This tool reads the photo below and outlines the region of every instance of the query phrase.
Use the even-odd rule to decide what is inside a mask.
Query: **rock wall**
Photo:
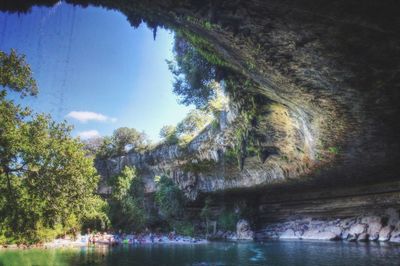
[[[258,211],[254,223],[257,239],[308,239],[362,241],[386,241],[399,242],[400,218],[400,182],[378,185],[371,185],[354,188],[344,187],[340,189],[319,188],[317,193],[314,188],[306,190],[301,193],[291,191],[281,192],[279,196],[275,195],[260,195],[257,199]]]
[[[225,193],[224,201],[242,197],[255,212],[253,226],[261,237],[269,235],[269,231],[276,231],[278,235],[312,238],[316,235],[328,239],[334,234],[339,238],[365,239],[367,234],[375,239],[379,227],[378,239],[397,239],[398,225],[385,223],[387,208],[399,209],[399,190],[392,190],[388,182],[398,183],[400,172],[400,89],[400,25],[398,1],[316,0],[238,0],[178,1],[172,0],[136,1],[75,0],[66,2],[84,5],[93,4],[119,10],[124,13],[134,26],[144,20],[154,27],[165,26],[182,32],[193,42],[206,47],[225,61],[232,69],[257,84],[246,92],[259,98],[267,98],[257,121],[258,139],[267,156],[261,160],[248,156],[240,169],[224,161],[222,155],[229,143],[229,130],[214,131],[206,130],[184,152],[175,146],[161,146],[151,152],[140,154],[131,153],[126,156],[96,163],[104,179],[120,170],[125,165],[136,165],[148,179],[148,192],[155,190],[150,178],[155,175],[167,174],[180,186],[191,199],[201,199],[204,193]],[[0,4],[0,10],[24,11],[34,4],[55,4],[55,0],[38,0],[34,1],[10,1]],[[376,211],[367,214],[368,209]],[[195,207],[202,204],[194,202]]]
[[[292,159],[287,167],[272,163],[259,173],[263,175],[259,180],[267,181],[276,177],[286,179],[312,177],[363,181],[368,180],[380,181],[397,179],[399,175],[398,163],[400,159],[399,84],[400,44],[398,8],[398,2],[393,0],[377,2],[372,1],[342,0],[331,1],[325,0],[255,0],[241,1],[217,0],[199,1],[191,0],[177,1],[173,0],[137,1],[128,2],[120,0],[110,1],[71,0],[66,2],[83,5],[93,4],[119,10],[124,13],[132,24],[136,26],[144,20],[152,27],[165,26],[181,32],[194,43],[221,57],[232,70],[242,74],[258,84],[248,92],[269,99],[285,109],[290,118],[290,126],[284,127],[276,142],[285,147],[280,150],[282,156]],[[287,154],[288,150],[297,150],[296,142],[288,142],[284,145],[284,139],[295,127],[301,127],[300,132],[309,150],[302,151],[308,156],[302,160]],[[34,0],[30,1],[8,1],[0,5],[0,10],[24,11],[34,4],[56,4],[55,0]]]
[[[236,104],[227,110],[221,113],[217,123],[220,127],[208,126],[185,147],[162,144],[151,150],[143,153],[131,152],[124,156],[96,160],[95,164],[103,180],[100,193],[110,193],[106,185],[108,179],[112,176],[120,173],[125,166],[135,166],[145,181],[147,193],[155,192],[154,176],[168,175],[185,193],[190,199],[195,200],[200,193],[209,193],[281,183],[285,183],[288,178],[298,178],[299,174],[305,174],[310,172],[309,168],[303,165],[311,163],[315,160],[313,139],[308,135],[307,127],[303,124],[298,122],[297,118],[285,106],[269,101],[267,105],[261,100],[263,104],[256,107],[257,112],[252,124],[246,131],[253,131],[253,141],[257,142],[258,153],[251,153],[236,154],[232,157],[227,156],[228,150],[238,146],[236,133],[241,122],[240,106]]]
[[[376,241],[400,243],[400,227],[397,210],[392,209],[385,210],[387,215],[379,216],[372,216],[356,217],[344,219],[327,220],[309,219],[304,219],[281,223],[268,225],[261,231],[257,232],[257,239],[261,240],[266,239],[292,239],[315,240],[336,240],[359,241]],[[395,214],[395,218],[390,216],[391,212]]]

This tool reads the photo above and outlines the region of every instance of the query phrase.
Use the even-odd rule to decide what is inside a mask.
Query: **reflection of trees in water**
[[[105,245],[99,245],[95,247],[81,248],[79,255],[75,254],[70,255],[74,255],[72,261],[71,259],[70,265],[107,265],[106,260],[106,258],[109,252],[109,247]]]

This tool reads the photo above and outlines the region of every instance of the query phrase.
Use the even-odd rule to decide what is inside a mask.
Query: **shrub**
[[[333,147],[329,147],[328,150],[329,152],[335,155],[338,155],[339,153],[339,147],[337,147],[331,146]]]
[[[126,166],[120,175],[113,177],[110,182],[112,187],[112,194],[109,202],[110,206],[109,213],[112,225],[118,229],[121,229],[126,231],[139,230],[143,229],[146,223],[146,216],[144,200],[144,184],[142,179],[138,176],[135,168]]]
[[[176,126],[168,125],[164,126],[163,126],[160,131],[160,136],[163,140],[164,143],[171,145],[177,144],[179,140],[177,132]]]
[[[155,200],[160,209],[160,210],[165,218],[168,219],[176,218],[182,216],[183,212],[184,202],[184,196],[182,192],[174,183],[171,179],[165,176],[163,176],[158,179],[157,184],[158,188],[155,194]]]
[[[187,221],[176,221],[173,225],[174,228],[176,232],[177,233],[181,235],[188,236],[194,236],[195,234],[195,229],[193,224]]]
[[[236,224],[238,220],[238,216],[232,211],[226,210],[224,210],[218,217],[217,225],[219,229],[221,229],[227,231],[235,231],[236,229]]]

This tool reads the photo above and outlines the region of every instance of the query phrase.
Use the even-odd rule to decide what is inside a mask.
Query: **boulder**
[[[342,230],[339,226],[335,226],[331,225],[333,226],[329,226],[324,229],[325,232],[330,232],[336,234],[337,236],[341,236],[342,234]]]
[[[282,233],[279,237],[281,239],[299,239],[300,237],[298,233],[294,232],[294,230],[290,229],[288,229]]]
[[[219,229],[215,235],[216,238],[223,238],[224,234],[224,232],[220,230]]]
[[[400,243],[400,226],[398,227],[394,230],[391,233],[390,243],[391,242]]]
[[[393,231],[393,227],[391,226],[386,226],[382,228],[379,233],[379,237],[378,240],[381,241],[387,241],[389,240],[391,236],[391,232]]]
[[[227,232],[227,233],[225,238],[229,240],[237,240],[238,238],[237,239],[237,234],[234,232],[229,232],[231,231]]]
[[[330,232],[322,232],[318,230],[309,230],[304,233],[301,238],[307,240],[338,240],[340,237],[334,233]]]
[[[358,223],[353,225],[352,225],[349,230],[347,238],[348,241],[356,241],[361,234],[365,232],[366,232],[367,225],[366,224]]]
[[[244,219],[242,219],[238,221],[236,227],[236,231],[237,239],[242,240],[253,240],[254,238],[254,232],[252,231],[248,221]]]
[[[379,237],[379,233],[382,228],[382,226],[380,222],[373,221],[375,222],[369,222],[367,232],[369,236],[369,240],[372,241],[377,241]]]
[[[344,230],[343,232],[342,230],[341,239],[346,240],[349,236],[349,231],[348,230]]]
[[[356,240],[363,242],[365,242],[369,240],[369,235],[366,233],[361,233],[358,237],[358,239]]]
[[[338,225],[342,228],[344,229],[348,229],[353,225],[355,224],[355,219],[352,219],[348,218],[350,219],[346,219],[340,220],[340,221]]]
[[[366,230],[366,226],[367,228],[366,224],[355,224],[352,226],[351,227],[349,231],[349,234],[355,235],[359,235],[365,232]]]

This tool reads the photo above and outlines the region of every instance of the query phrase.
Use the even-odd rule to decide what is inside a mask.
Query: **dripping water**
[[[59,91],[59,98],[58,105],[57,118],[60,119],[64,116],[63,115],[65,108],[65,93],[67,89],[68,89],[66,85],[67,83],[69,67],[70,63],[71,54],[71,50],[73,39],[75,22],[76,14],[76,10],[73,6],[70,23],[70,27],[68,33],[67,49],[66,53],[64,69],[63,73],[63,77]]]

